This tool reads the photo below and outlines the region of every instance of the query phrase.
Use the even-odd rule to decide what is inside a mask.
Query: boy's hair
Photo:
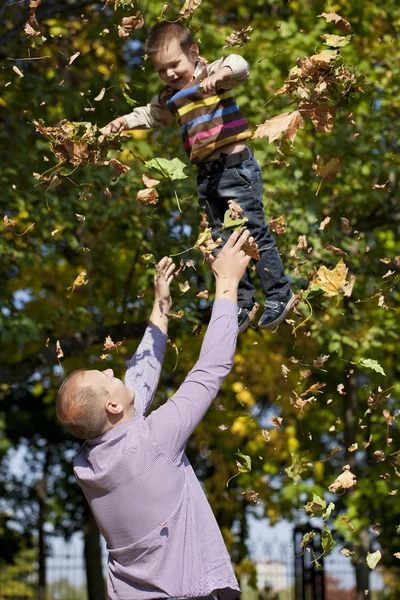
[[[178,41],[182,50],[186,53],[195,42],[189,29],[180,21],[172,22],[162,21],[151,28],[145,44],[145,53],[150,56],[168,47],[174,40]]]
[[[71,373],[64,381],[60,387],[57,395],[56,404],[56,411],[58,419],[67,431],[76,437],[83,439],[90,439],[98,436],[103,432],[108,422],[107,415],[105,409],[102,410],[101,398],[107,394],[106,388],[95,391],[91,386],[80,384],[85,370],[81,369]]]

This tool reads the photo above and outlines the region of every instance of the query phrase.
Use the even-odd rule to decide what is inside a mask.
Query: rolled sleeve
[[[214,73],[219,69],[227,65],[232,71],[232,77],[229,79],[224,81],[219,84],[222,88],[227,89],[234,87],[246,81],[249,77],[250,70],[247,61],[241,56],[236,54],[232,54],[223,57],[207,66],[208,76]]]
[[[127,122],[127,130],[138,129],[161,129],[166,127],[171,123],[174,118],[172,114],[163,106],[159,103],[159,96],[155,96],[147,105],[135,108],[131,113],[124,115]]]

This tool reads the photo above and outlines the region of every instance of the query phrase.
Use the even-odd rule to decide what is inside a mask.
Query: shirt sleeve
[[[218,87],[225,89],[230,89],[246,81],[249,77],[250,70],[247,61],[241,56],[236,54],[232,54],[222,57],[222,58],[207,65],[208,75],[211,75],[222,67],[227,66],[232,69],[232,77],[218,84]]]
[[[168,336],[162,332],[159,328],[153,325],[148,325],[141,342],[128,364],[128,368],[125,377],[125,382],[126,386],[135,392],[134,404],[135,412],[135,416],[142,416],[146,414],[152,402],[158,383],[164,358],[166,344]]]
[[[161,129],[168,126],[174,118],[173,114],[160,104],[159,96],[155,96],[147,105],[135,108],[131,113],[124,115],[127,122],[127,129]]]
[[[146,420],[146,425],[151,439],[166,456],[176,463],[180,461],[189,437],[202,419],[216,396],[224,380],[229,373],[232,367],[238,331],[237,312],[237,304],[227,299],[220,299],[215,301],[211,319],[202,346],[201,352],[198,360],[176,393],[162,406],[153,412]]]

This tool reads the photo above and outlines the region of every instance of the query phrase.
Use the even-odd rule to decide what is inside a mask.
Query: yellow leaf
[[[332,297],[338,294],[342,288],[346,283],[346,277],[348,269],[343,261],[341,259],[334,269],[330,270],[327,267],[323,266],[318,270],[316,283],[321,283],[321,286],[325,293],[327,297]]]
[[[294,112],[284,113],[278,115],[258,126],[253,136],[255,138],[261,138],[265,136],[269,137],[269,143],[279,138],[279,137],[283,131],[284,133],[283,139],[288,139],[293,141],[297,133],[298,127],[303,128],[303,119],[299,111],[292,111]]]

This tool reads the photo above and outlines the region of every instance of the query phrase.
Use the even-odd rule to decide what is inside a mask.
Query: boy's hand
[[[127,122],[125,118],[126,117],[120,116],[112,121],[107,125],[100,130],[102,134],[108,134],[113,133],[111,134],[119,133],[123,131],[127,128]]]
[[[216,280],[216,298],[227,298],[236,302],[237,298],[237,290],[239,282],[243,276],[251,259],[242,249],[243,244],[248,240],[253,241],[248,230],[241,232],[237,230],[233,232],[217,257],[210,256],[205,253],[203,248],[201,248],[206,259],[212,270]]]
[[[203,93],[210,93],[214,91],[219,83],[232,77],[232,70],[229,66],[224,66],[219,69],[213,74],[207,77],[200,83],[201,89]]]
[[[170,285],[173,278],[173,272],[175,269],[175,265],[170,257],[164,257],[155,267],[154,283],[155,299],[153,309],[150,318],[151,323],[156,326],[165,333],[167,333],[168,325],[168,321],[167,314],[170,310],[172,304],[172,300],[170,294]]]

